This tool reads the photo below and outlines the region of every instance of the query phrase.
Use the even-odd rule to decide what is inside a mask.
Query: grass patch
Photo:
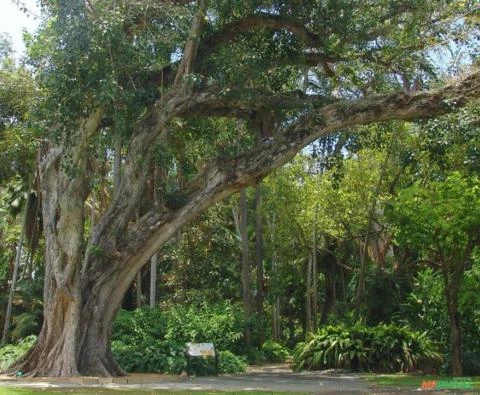
[[[422,375],[407,374],[370,374],[364,377],[371,383],[379,387],[420,388],[423,382],[428,381],[435,381],[438,383],[446,383],[464,380],[470,382],[473,389],[480,389],[480,377],[455,378],[448,376]]]

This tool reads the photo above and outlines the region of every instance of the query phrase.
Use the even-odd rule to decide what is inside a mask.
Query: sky
[[[12,41],[12,45],[17,57],[19,57],[25,52],[25,47],[23,43],[22,34],[23,29],[26,29],[27,31],[33,33],[40,22],[40,18],[35,17],[40,15],[39,7],[37,5],[37,0],[0,0],[0,33],[8,33]],[[27,8],[28,12],[22,12],[21,7]]]

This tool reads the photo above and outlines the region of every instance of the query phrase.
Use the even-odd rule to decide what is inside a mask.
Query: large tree
[[[35,346],[11,371],[21,370],[29,375],[121,375],[124,371],[114,362],[110,349],[111,325],[122,299],[139,270],[183,226],[213,204],[255,182],[291,159],[299,150],[323,136],[356,125],[436,116],[453,111],[480,95],[480,71],[475,69],[450,83],[429,90],[417,91],[419,78],[433,86],[432,67],[428,63],[429,47],[437,48],[450,41],[449,33],[457,33],[457,46],[470,37],[471,17],[468,1],[318,1],[252,0],[232,1],[70,0],[43,0],[46,21],[29,51],[43,97],[36,108],[37,128],[40,134],[40,166],[45,242],[44,324]],[[108,165],[115,162],[117,179],[94,218],[86,215],[86,207],[99,192],[99,183],[110,188]],[[160,199],[150,198],[152,190],[163,194]],[[262,144],[254,143],[260,133]],[[154,177],[155,170],[165,177]]]

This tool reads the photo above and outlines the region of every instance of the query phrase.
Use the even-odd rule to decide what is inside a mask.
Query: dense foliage
[[[442,359],[441,355],[428,337],[423,333],[413,331],[406,327],[400,327],[393,325],[380,325],[373,327],[366,327],[359,324],[352,326],[341,325],[337,326],[326,326],[310,336],[305,343],[298,343],[293,355],[293,369],[300,370],[346,369],[356,371],[391,372],[408,372],[418,370],[436,371],[440,366]]]
[[[130,312],[121,310],[114,324],[112,349],[117,360],[123,368],[130,372],[160,372],[179,374],[186,369],[185,345],[189,342],[200,343],[204,342],[213,343],[220,352],[219,365],[220,371],[227,373],[245,370],[245,363],[231,352],[241,353],[241,343],[243,324],[241,309],[227,301],[213,305],[201,304],[186,306],[172,306],[168,308],[140,309]],[[206,367],[202,364],[198,364],[196,374]]]
[[[31,335],[20,340],[14,344],[10,344],[0,348],[0,370],[3,370],[7,368],[12,364],[19,358],[25,355],[35,342],[36,342],[37,338],[35,335]]]

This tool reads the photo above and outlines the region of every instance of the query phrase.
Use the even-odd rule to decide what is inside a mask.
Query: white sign
[[[215,348],[213,343],[187,343],[187,354],[191,356],[209,356],[214,357],[215,355]]]

